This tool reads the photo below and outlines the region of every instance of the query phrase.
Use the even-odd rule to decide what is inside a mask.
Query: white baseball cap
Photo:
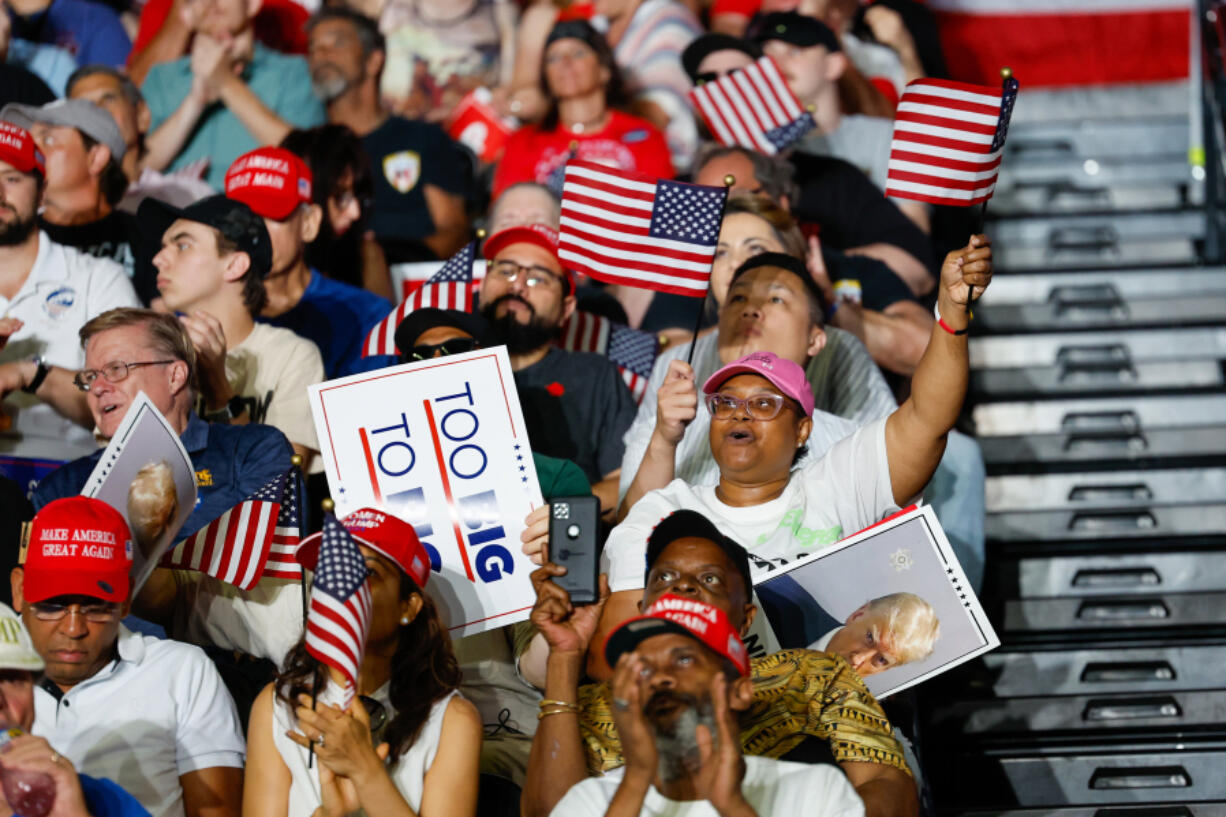
[[[44,661],[36,651],[19,615],[8,605],[0,602],[0,669],[14,669],[38,672],[44,669]]]

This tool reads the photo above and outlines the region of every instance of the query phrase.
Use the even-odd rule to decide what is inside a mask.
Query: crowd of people
[[[54,789],[53,817],[275,817],[545,815],[919,815],[924,780],[907,723],[893,723],[862,679],[929,655],[940,626],[927,602],[906,592],[877,597],[804,639],[810,649],[762,650],[749,631],[771,600],[753,590],[767,570],[816,552],[920,499],[933,506],[972,585],[983,575],[984,469],[976,442],[955,430],[967,388],[970,305],[992,281],[992,244],[962,212],[884,196],[894,108],[907,81],[945,72],[931,16],[919,0],[459,0],[3,0],[0,24],[0,546],[12,574],[0,604],[0,726],[16,731],[0,752],[0,773],[37,776]],[[377,507],[341,518],[369,569],[370,622],[352,704],[345,705],[345,679],[308,650],[303,620],[309,583],[269,576],[245,590],[202,572],[159,566],[135,587],[132,548],[149,542],[143,516],[79,494],[141,392],[177,432],[195,473],[198,500],[174,540],[186,539],[295,466],[310,497],[295,558],[309,576],[320,557],[319,502],[329,491],[307,389],[326,380],[493,346],[506,346],[545,504],[523,519],[522,549],[537,599],[526,621],[456,640],[431,592],[430,558],[412,525]],[[564,169],[571,159],[728,189],[706,300],[594,280],[569,268],[559,248]],[[768,55],[815,126],[777,156],[715,141],[688,99],[690,89],[744,68]],[[599,599],[574,605],[551,558],[549,499],[592,495],[601,515]],[[396,354],[372,354],[367,338],[408,294],[406,270],[441,264],[478,241],[469,309],[413,309],[394,329]],[[639,394],[606,350],[580,351],[564,337],[583,315],[650,337],[654,362]],[[476,104],[486,118],[483,134],[511,131],[493,153],[452,121]],[[19,812],[5,783],[0,815]]]

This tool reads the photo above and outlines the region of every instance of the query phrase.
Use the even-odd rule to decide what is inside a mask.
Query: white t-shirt
[[[263,578],[250,590],[245,591],[200,572],[175,569],[174,576],[177,586],[174,637],[198,644],[212,645],[271,660],[280,668],[286,655],[303,636],[303,583],[293,579]]]
[[[298,731],[297,722],[284,702],[277,698],[274,705],[273,730],[274,743],[291,773],[291,781],[287,817],[309,817],[322,804],[319,786],[319,771],[317,761],[308,768],[308,751],[289,739],[286,734],[288,730]],[[414,812],[419,814],[424,790],[424,779],[436,756],[445,714],[450,701],[460,693],[453,692],[434,703],[427,719],[409,749],[400,755],[395,765],[389,768],[389,774],[399,792]],[[328,684],[318,698],[322,702],[340,706],[342,689],[329,679]],[[388,699],[389,684],[385,684],[371,696],[388,708],[388,720],[393,716]]]
[[[249,420],[278,428],[292,443],[317,451],[319,447],[307,394],[307,387],[322,382],[326,377],[320,353],[315,344],[287,329],[257,322],[248,336],[226,353],[226,377],[235,393],[246,400]]]
[[[862,817],[865,813],[863,802],[842,772],[833,765],[800,763],[753,756],[745,756],[746,771],[741,787],[744,798],[760,817]],[[573,786],[550,813],[552,817],[604,817],[620,784],[624,770],[623,766],[600,777],[590,777]],[[708,800],[676,801],[667,799],[653,785],[647,792],[640,814],[644,817],[718,817],[718,813]]]
[[[120,625],[117,659],[57,699],[40,685],[35,687],[35,720],[32,732],[47,739],[55,750],[71,760],[79,772],[110,779],[136,798],[155,817],[182,817],[185,813],[179,776],[211,767],[244,768],[245,743],[233,701],[215,668],[201,650],[195,646],[133,633]]]
[[[813,389],[815,404],[812,429],[807,445],[810,457],[821,457],[838,441],[851,434],[857,427],[892,414],[898,405],[884,378],[861,341],[849,332],[826,326],[826,346],[806,366],[806,376]],[[623,437],[625,446],[619,480],[619,499],[624,499],[642,462],[656,424],[657,392],[665,380],[670,361],[683,360],[689,355],[689,343],[665,349],[656,359],[648,385],[634,421]],[[675,453],[675,478],[696,484],[715,483],[720,473],[709,446],[710,414],[701,400],[696,415],[687,427]],[[697,338],[692,361],[696,384],[700,386],[723,365],[718,354],[718,334],[713,332]]]
[[[714,485],[695,486],[679,480],[645,495],[633,506],[625,520],[612,530],[601,557],[601,569],[608,573],[612,592],[643,589],[647,538],[658,523],[675,510],[690,509],[702,513],[724,533],[748,549],[755,584],[777,566],[812,553],[874,523],[895,510],[885,442],[885,418],[870,423],[834,445],[823,458],[805,462],[793,472],[780,497],[755,506],[732,507],[717,499]]]
[[[81,325],[111,308],[140,306],[124,268],[111,260],[92,257],[76,249],[53,242],[45,232],[38,231],[38,254],[24,284],[11,300],[0,296],[0,317],[17,317],[25,323],[0,352],[0,363],[24,360],[38,353],[48,364],[78,371],[85,362],[78,334]],[[98,447],[90,431],[63,417],[37,398],[18,391],[6,398],[3,410],[13,417],[13,427],[0,438],[0,451],[21,456],[71,459],[91,453]]]

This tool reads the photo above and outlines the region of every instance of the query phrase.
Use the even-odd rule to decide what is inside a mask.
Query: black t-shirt
[[[580,467],[591,482],[595,483],[620,466],[624,449],[623,436],[635,417],[636,405],[616,366],[604,356],[591,353],[571,352],[551,348],[542,360],[514,374],[526,425],[533,451],[539,454],[570,460]]]
[[[823,247],[823,256],[831,282],[835,284],[839,281],[859,281],[861,291],[861,303],[864,308],[874,311],[883,311],[893,304],[902,301],[918,302],[907,284],[883,262],[878,259],[864,256],[848,255]]]
[[[800,187],[800,196],[793,209],[803,228],[815,227],[823,246],[841,250],[877,243],[891,244],[913,255],[935,275],[936,267],[929,240],[858,168],[840,159],[814,155],[796,151],[788,157],[796,169],[796,180]]]
[[[423,188],[427,183],[455,195],[467,195],[469,190],[469,173],[463,164],[460,150],[441,128],[433,124],[392,116],[361,140],[370,159],[374,185],[374,198],[369,224],[391,262],[433,259],[433,254],[421,244],[421,240],[435,233],[435,226],[426,205]]]
[[[156,271],[152,265],[152,258],[156,251],[145,244],[148,238],[142,231],[135,215],[114,209],[110,214],[98,220],[84,224],[66,226],[51,224],[40,218],[39,225],[54,242],[73,247],[91,256],[112,260],[123,266],[132,280],[138,296],[145,305],[158,294],[156,288]]]
[[[40,106],[56,99],[55,95],[41,78],[23,67],[0,62],[0,105],[12,103]]]

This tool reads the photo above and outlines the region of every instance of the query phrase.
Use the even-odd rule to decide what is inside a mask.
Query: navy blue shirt
[[[196,507],[178,534],[180,538],[191,535],[261,488],[279,474],[289,469],[293,452],[289,442],[280,431],[270,426],[254,424],[233,426],[207,423],[192,413],[180,439],[191,458],[198,488]],[[40,482],[32,496],[36,511],[53,500],[78,494],[92,472],[103,451],[70,462],[53,472]]]
[[[131,48],[131,42],[117,12],[104,3],[87,0],[54,0],[45,11],[26,17],[19,16],[10,9],[8,13],[13,24],[12,37],[55,45],[66,49],[80,66],[98,63],[118,68],[124,67]]]
[[[149,812],[130,794],[109,779],[101,778],[93,778],[83,774],[78,775],[87,810],[94,817],[149,817]]]
[[[368,291],[324,276],[311,269],[311,279],[298,304],[280,316],[259,319],[272,325],[286,328],[314,342],[319,348],[328,379],[379,369],[397,362],[395,356],[376,356],[362,359],[362,349],[367,334],[391,312],[392,304],[386,299]]]

